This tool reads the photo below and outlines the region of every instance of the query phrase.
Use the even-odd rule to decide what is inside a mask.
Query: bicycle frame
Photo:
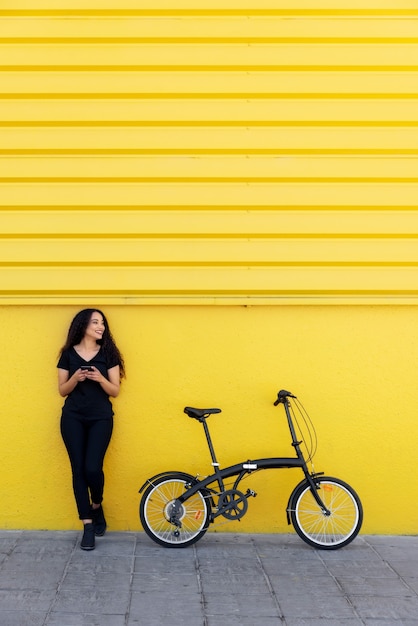
[[[171,518],[175,526],[177,517],[182,505],[198,491],[207,491],[207,494],[220,495],[225,491],[224,480],[233,476],[237,476],[233,486],[234,491],[246,475],[256,471],[268,469],[301,468],[305,478],[295,488],[289,498],[287,509],[288,524],[290,523],[289,514],[289,507],[295,492],[303,482],[307,482],[311,492],[325,516],[330,514],[319,495],[315,479],[323,473],[313,473],[309,472],[306,461],[300,446],[302,442],[297,439],[296,432],[291,415],[289,398],[296,398],[289,392],[281,390],[274,405],[283,404],[292,441],[291,445],[295,451],[295,457],[274,457],[249,460],[221,469],[217,460],[209,430],[206,420],[210,413],[201,416],[189,415],[199,421],[203,426],[214,469],[214,473],[202,479],[195,478],[188,486],[185,492],[177,498],[173,505]],[[172,474],[164,472],[147,480],[141,488],[140,493],[149,484],[162,476]],[[212,514],[213,519],[224,513],[224,509],[220,509]],[[219,489],[219,494],[209,486],[217,482]],[[249,489],[245,495],[247,497],[257,495]]]

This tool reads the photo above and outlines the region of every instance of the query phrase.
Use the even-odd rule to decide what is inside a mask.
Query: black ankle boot
[[[107,526],[102,505],[97,508],[92,510],[92,514],[95,536],[104,536]]]
[[[84,526],[84,531],[80,546],[82,550],[95,550],[95,538],[94,523],[85,523]]]

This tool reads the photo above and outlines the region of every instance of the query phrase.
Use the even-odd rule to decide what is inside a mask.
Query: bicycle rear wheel
[[[210,502],[203,492],[198,491],[181,505],[178,518],[181,525],[177,526],[170,522],[171,513],[175,501],[186,491],[188,483],[195,479],[191,476],[188,480],[187,475],[179,473],[161,477],[155,480],[145,491],[140,502],[140,520],[145,531],[152,540],[161,545],[168,547],[186,547],[198,541],[205,533],[210,522],[211,508]]]
[[[363,513],[361,502],[355,491],[346,483],[339,479],[325,476],[315,479],[319,496],[330,513],[325,515],[313,496],[307,481],[303,482],[295,491],[291,501],[289,510],[291,521],[298,535],[308,544],[316,548],[331,550],[340,548],[350,543],[358,534],[362,525]]]

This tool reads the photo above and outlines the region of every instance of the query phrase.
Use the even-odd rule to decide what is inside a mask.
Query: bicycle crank
[[[248,489],[245,494],[237,490],[232,489],[224,491],[219,497],[218,506],[219,514],[230,520],[237,520],[244,516],[248,508],[248,497],[255,497],[256,493]]]

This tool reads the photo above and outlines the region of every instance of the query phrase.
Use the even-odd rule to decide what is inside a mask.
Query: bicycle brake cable
[[[292,401],[291,408],[293,416],[299,432],[307,451],[308,455],[307,463],[308,462],[312,463],[317,450],[317,436],[315,427],[308,413],[300,401],[296,397]],[[303,421],[304,427],[300,424],[294,408],[293,403],[297,409],[299,414]],[[309,439],[309,445],[305,440],[304,432],[306,432]]]

